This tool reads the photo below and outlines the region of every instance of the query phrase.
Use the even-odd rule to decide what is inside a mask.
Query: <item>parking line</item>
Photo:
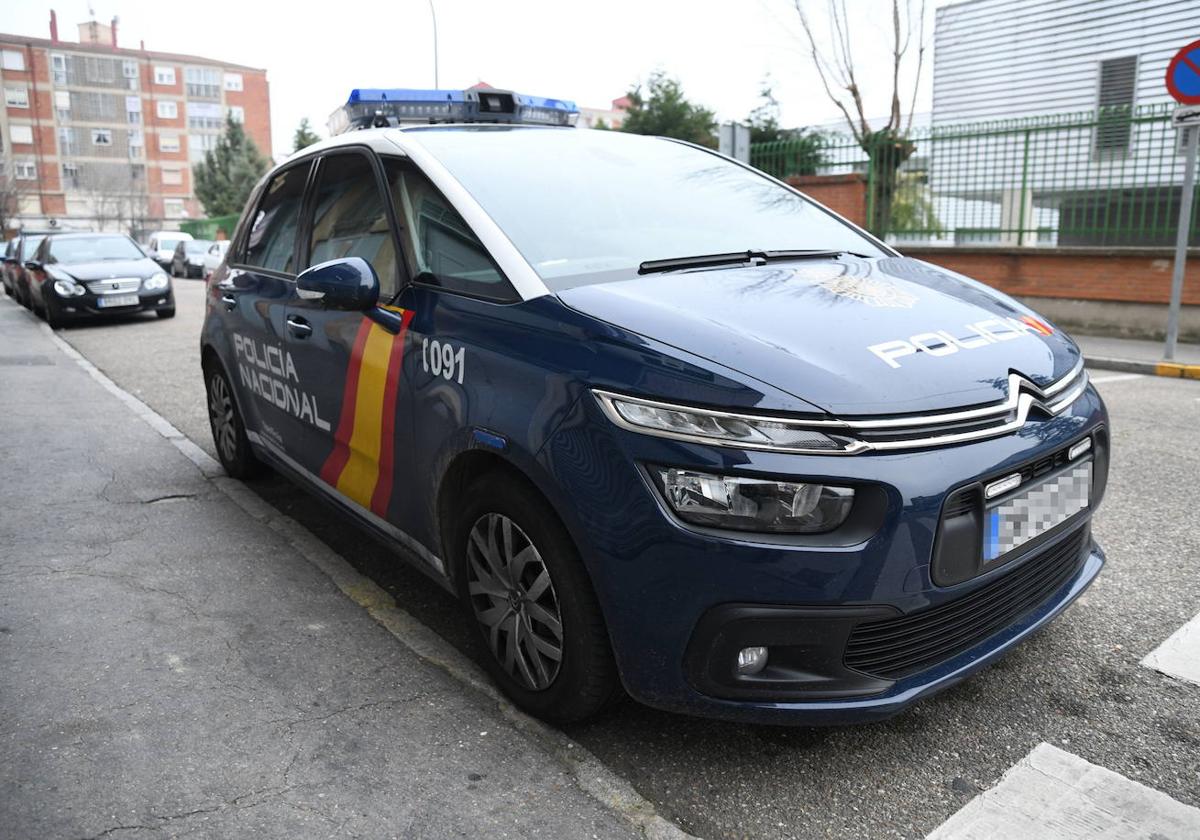
[[[1098,384],[1144,378],[1144,374],[1129,373],[1125,374],[1117,374],[1108,376],[1094,377],[1089,377],[1089,381],[1093,384]]]
[[[1200,613],[1180,628],[1142,660],[1141,664],[1165,674],[1200,686]]]
[[[926,840],[999,840],[1004,837],[1025,840],[1077,840],[1100,837],[1116,840],[1157,837],[1168,838],[1200,837],[1200,809],[1178,802],[1165,794],[1043,742],[1005,774],[997,785],[976,797],[928,836]]]
[[[357,570],[298,522],[275,509],[242,482],[226,476],[220,464],[148,405],[119,386],[44,322],[38,324],[59,349],[159,434],[173,444],[215,486],[246,514],[283,537],[299,554],[331,579],[332,583],[417,656],[440,669],[459,682],[491,699],[505,718],[533,744],[563,764],[581,789],[633,826],[650,840],[698,840],[657,813],[654,805],[639,794],[632,784],[602,763],[595,755],[557,730],[516,708],[495,686],[483,670],[460,651],[396,604],[395,598]]]

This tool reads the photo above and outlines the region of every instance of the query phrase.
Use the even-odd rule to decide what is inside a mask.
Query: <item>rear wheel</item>
[[[232,477],[240,479],[251,478],[263,472],[263,466],[251,450],[243,422],[228,379],[218,364],[210,364],[206,370],[206,385],[210,425],[218,457],[225,471]]]
[[[486,651],[483,665],[515,703],[532,714],[556,722],[575,722],[595,715],[619,693],[619,681],[601,611],[589,579],[571,539],[544,499],[526,483],[498,474],[485,476],[471,485],[455,525],[454,555],[458,560],[459,590]]]

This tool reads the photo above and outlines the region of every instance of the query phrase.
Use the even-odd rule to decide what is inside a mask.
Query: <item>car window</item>
[[[359,153],[328,154],[322,161],[313,202],[313,213],[309,265],[349,257],[359,257],[370,263],[378,276],[381,287],[380,300],[391,299],[398,287],[395,239],[390,229],[385,198],[381,193],[369,158]]]
[[[34,254],[42,242],[46,238],[43,236],[28,236],[23,239],[21,246],[22,258],[26,260],[32,259]]]
[[[402,238],[411,274],[417,282],[426,282],[444,288],[494,300],[511,301],[520,299],[463,218],[458,214],[427,177],[406,162],[392,158],[385,160],[385,170],[396,209],[402,219],[403,231]]]
[[[246,264],[286,273],[294,273],[293,256],[301,203],[309,168],[306,164],[292,167],[274,176],[261,197],[247,241],[245,259]]]

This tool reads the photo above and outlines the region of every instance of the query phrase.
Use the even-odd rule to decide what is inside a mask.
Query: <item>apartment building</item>
[[[0,114],[0,164],[9,189],[16,189],[18,212],[9,225],[132,231],[136,237],[151,229],[177,227],[181,221],[206,215],[193,193],[191,169],[220,138],[227,115],[244,124],[247,133],[266,156],[270,156],[270,109],[266,71],[209,58],[118,47],[116,18],[108,25],[92,20],[78,25],[79,42],[61,41],[52,11],[49,40],[0,33],[0,82],[6,102]]]

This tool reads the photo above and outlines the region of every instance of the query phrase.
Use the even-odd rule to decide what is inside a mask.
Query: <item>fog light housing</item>
[[[834,530],[846,521],[852,507],[855,491],[851,488],[811,482],[792,482],[746,477],[717,475],[671,468],[658,468],[652,471],[660,489],[674,513],[687,522],[717,528],[776,533],[820,533]]]
[[[754,646],[741,649],[737,656],[736,671],[739,676],[751,676],[759,673],[766,667],[768,660],[768,648],[764,646]]]

